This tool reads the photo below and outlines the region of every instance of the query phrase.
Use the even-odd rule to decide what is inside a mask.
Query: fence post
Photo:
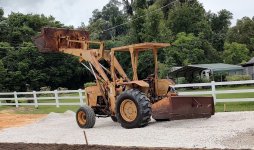
[[[214,99],[214,104],[216,104],[216,92],[215,81],[211,81],[212,93],[212,95]]]
[[[18,100],[17,93],[18,92],[14,91],[14,95],[15,103],[16,107],[20,107],[18,105]]]
[[[82,91],[84,91],[80,89],[78,90],[79,92],[80,102],[80,106],[83,106],[84,103],[83,98]]]
[[[58,91],[56,90],[54,90],[55,97],[56,103],[56,107],[59,107],[59,102]]]
[[[37,98],[36,91],[33,91],[33,95],[34,99],[35,108],[38,108],[38,99]]]

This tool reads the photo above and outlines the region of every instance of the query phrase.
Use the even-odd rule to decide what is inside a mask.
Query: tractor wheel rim
[[[78,113],[78,121],[81,125],[85,125],[86,123],[86,116],[85,112],[81,111],[79,112]]]
[[[121,103],[120,108],[120,113],[123,119],[128,122],[131,122],[135,120],[137,116],[137,109],[136,105],[133,101],[129,99],[126,99]]]

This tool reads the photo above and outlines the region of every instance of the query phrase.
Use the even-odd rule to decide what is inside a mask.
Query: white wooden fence
[[[80,106],[84,105],[84,100],[85,96],[83,94],[84,90],[80,89],[78,90],[70,90],[60,91],[56,90],[52,91],[42,91],[22,92],[14,92],[4,93],[0,93],[0,106],[13,105],[17,106],[15,107],[24,106],[34,106],[37,108],[38,106],[53,105],[57,107],[61,106],[62,105],[80,105]],[[77,100],[77,102],[62,102],[65,100]],[[14,101],[16,103],[6,103],[6,100]],[[71,94],[70,96],[66,96],[66,94],[70,94],[72,93],[76,93],[73,97]],[[27,103],[27,100],[31,100],[33,102],[31,103]],[[78,95],[79,96],[74,96],[76,95]],[[8,96],[7,97],[7,98],[4,97]],[[23,102],[25,101],[26,103]]]
[[[22,92],[17,92],[1,93],[0,91],[0,106],[13,105],[17,107],[22,106],[34,106],[36,107],[44,105],[52,105],[58,107],[62,105],[80,105],[80,106],[84,105],[84,90],[78,89],[80,90],[76,90],[56,91],[58,90],[50,91],[44,91]],[[178,88],[199,87],[211,87],[205,91],[195,91],[179,92],[179,95],[212,95],[214,98],[215,103],[218,102],[246,102],[253,101],[254,103],[254,98],[221,99],[217,99],[216,96],[218,94],[239,93],[249,93],[254,92],[254,89],[250,89],[228,90],[216,90],[216,86],[229,85],[239,85],[243,84],[246,85],[250,84],[254,84],[254,80],[249,80],[245,81],[241,81],[223,82],[216,82],[212,81],[211,83],[205,83],[183,84],[178,84],[174,86],[177,90]],[[77,99],[77,103],[71,102],[64,102],[64,100],[71,100]],[[74,95],[79,95],[77,96],[66,96],[67,93],[77,93]],[[6,103],[6,100],[10,100],[15,102],[13,103]],[[40,96],[44,94],[49,94],[52,96]],[[27,99],[32,101],[32,103],[27,103]],[[27,95],[31,95],[32,96],[27,96]]]
[[[243,81],[239,81],[223,82],[216,82],[212,81],[211,83],[204,83],[186,84],[178,84],[174,86],[177,90],[177,88],[196,87],[210,87],[210,89],[205,91],[200,91],[182,92],[177,93],[180,95],[212,95],[214,98],[214,102],[248,102],[253,101],[254,103],[254,98],[242,98],[224,99],[217,99],[216,96],[218,94],[225,94],[246,93],[250,93],[254,92],[254,90],[253,88],[247,89],[229,90],[216,90],[216,86],[235,85],[243,85],[254,84],[254,80],[247,80]]]

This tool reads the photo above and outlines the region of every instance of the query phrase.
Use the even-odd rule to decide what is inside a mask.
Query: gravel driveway
[[[198,148],[245,148],[254,149],[254,112],[228,112],[226,113],[217,113],[209,119],[199,119],[183,120],[163,122],[158,122],[152,121],[146,128],[130,129],[124,129],[117,123],[112,122],[110,118],[97,118],[95,127],[91,129],[85,129],[88,139],[89,144],[115,145],[120,146],[135,146],[158,147],[169,147]],[[81,129],[77,126],[75,118],[75,112],[68,111],[62,114],[51,113],[45,118],[35,123],[21,127],[8,128],[0,131],[0,142],[12,142],[39,143],[55,143],[78,144],[84,144],[85,141],[83,133],[83,129]]]

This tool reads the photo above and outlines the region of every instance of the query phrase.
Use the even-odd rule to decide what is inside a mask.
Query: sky
[[[12,12],[20,12],[25,14],[30,13],[39,14],[43,14],[47,16],[51,15],[66,25],[72,25],[75,27],[81,26],[81,22],[83,22],[87,25],[94,9],[98,9],[101,10],[105,4],[107,4],[109,0],[0,0],[0,6],[5,10],[5,17]],[[252,18],[254,15],[254,0],[199,0],[207,11],[211,10],[212,12],[216,13],[222,9],[226,9],[233,13],[232,25],[236,24],[237,19],[241,19],[242,17],[247,16]]]
[[[227,9],[228,10],[232,13],[233,13],[232,25],[235,25],[237,20],[242,18],[245,16],[247,16],[251,18],[254,16],[254,0],[199,0],[199,2],[203,3],[204,8],[208,11],[210,10],[215,13],[223,9]]]

